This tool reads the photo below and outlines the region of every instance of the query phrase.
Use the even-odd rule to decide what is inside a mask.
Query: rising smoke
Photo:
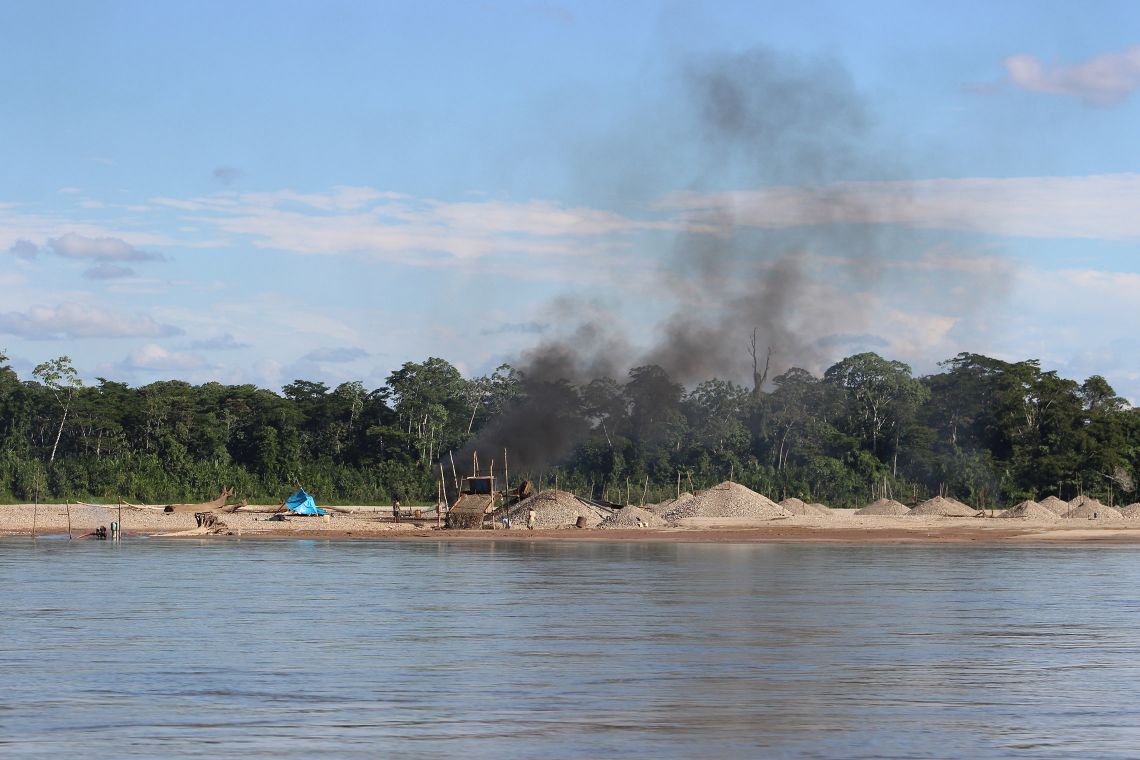
[[[677,192],[702,199],[698,205],[676,204],[681,217],[660,268],[650,273],[658,301],[668,305],[648,348],[639,348],[623,332],[618,314],[592,303],[584,320],[582,303],[563,300],[553,304],[545,322],[578,325],[568,333],[533,346],[515,364],[528,380],[534,402],[497,420],[476,445],[493,451],[509,445],[533,465],[561,460],[586,432],[580,420],[552,420],[542,409],[553,408],[561,383],[584,384],[597,377],[623,378],[631,367],[656,364],[685,386],[714,377],[749,384],[753,380],[749,340],[755,329],[761,365],[768,347],[772,349],[772,376],[795,365],[818,373],[852,345],[844,336],[861,335],[873,327],[866,297],[883,292],[892,282],[890,259],[898,244],[882,226],[848,223],[853,219],[875,219],[871,201],[831,190],[835,182],[902,177],[900,161],[884,148],[866,103],[845,70],[837,62],[789,57],[766,49],[689,59],[676,68],[667,103],[648,110],[632,129],[618,130],[638,145],[604,145],[599,152],[608,158],[623,155],[626,161],[585,162],[598,170],[582,180],[658,199]],[[770,231],[742,224],[732,195],[724,190],[792,187],[811,196],[813,211],[837,221]],[[660,155],[646,155],[644,145],[656,145]],[[661,165],[674,163],[673,177]]]

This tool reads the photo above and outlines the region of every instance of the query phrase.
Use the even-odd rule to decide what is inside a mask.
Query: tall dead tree
[[[754,383],[753,392],[753,397],[758,400],[761,395],[763,386],[766,381],[769,370],[772,351],[772,346],[768,346],[764,367],[762,373],[759,368],[757,346],[757,328],[753,328],[749,349],[749,353],[752,359],[753,369],[753,379]]]

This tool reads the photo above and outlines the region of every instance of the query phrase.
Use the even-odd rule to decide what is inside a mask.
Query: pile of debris
[[[830,516],[831,512],[830,508],[822,504],[814,503],[807,503],[800,499],[795,497],[789,497],[778,503],[780,506],[793,515],[800,516]]]

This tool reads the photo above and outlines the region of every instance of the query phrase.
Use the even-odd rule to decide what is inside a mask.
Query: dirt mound
[[[819,510],[821,514],[827,515],[831,515],[833,513],[831,508],[825,504],[819,503],[811,503],[807,505]]]
[[[1051,495],[1037,502],[1039,505],[1051,511],[1058,516],[1062,515],[1069,511],[1071,508],[1067,502],[1053,495]]]
[[[615,512],[615,514],[603,520],[597,527],[604,529],[627,529],[664,527],[668,525],[667,521],[659,515],[648,509],[634,506],[628,506]]]
[[[910,508],[895,500],[885,498],[881,498],[856,511],[855,514],[862,516],[868,515],[873,516],[901,516],[910,513]]]
[[[1001,518],[1055,521],[1059,519],[1058,515],[1045,507],[1032,500],[1026,500],[1006,510],[997,516]]]
[[[688,518],[746,518],[768,520],[780,517],[788,517],[792,514],[766,497],[734,482],[726,481],[712,488],[698,492],[688,504],[679,506],[675,505],[665,516],[670,521]]]
[[[830,510],[826,506],[815,504],[809,504],[795,497],[788,497],[778,504],[793,515],[804,516],[825,516],[830,514]]]
[[[937,496],[922,503],[910,510],[907,514],[911,516],[971,517],[977,516],[978,511],[953,499]]]
[[[592,528],[597,526],[610,515],[608,511],[587,502],[568,492],[556,490],[546,490],[532,496],[511,507],[508,513],[514,528],[526,528],[528,511],[533,508],[536,514],[535,527],[539,529],[551,529],[575,527],[579,517],[584,518],[584,527]]]
[[[1064,519],[1123,519],[1124,515],[1119,510],[1105,505],[1093,499],[1086,499],[1083,503],[1063,515]]]

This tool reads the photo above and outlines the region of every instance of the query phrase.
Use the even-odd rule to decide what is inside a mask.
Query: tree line
[[[907,502],[942,492],[977,505],[1002,505],[1055,493],[1066,499],[1081,492],[1120,504],[1134,500],[1140,453],[1140,415],[1099,375],[1079,383],[1042,369],[1036,360],[1009,362],[966,352],[942,363],[937,373],[915,378],[909,365],[866,352],[843,358],[818,377],[797,367],[748,387],[713,378],[686,389],[658,366],[635,367],[623,378],[599,378],[577,383],[504,365],[488,376],[469,379],[440,357],[403,364],[376,390],[351,381],[331,388],[323,382],[296,380],[277,392],[250,385],[161,381],[135,387],[102,378],[85,385],[66,356],[37,365],[31,378],[21,379],[0,352],[0,499],[11,501],[82,499],[161,503],[205,499],[227,484],[252,502],[278,501],[301,485],[328,504],[434,503],[443,480],[449,499],[477,456],[484,473],[494,460],[500,483],[508,465],[512,486],[522,478],[612,502],[654,501],[730,479],[778,499],[790,496],[837,506],[859,506],[881,495]]]

